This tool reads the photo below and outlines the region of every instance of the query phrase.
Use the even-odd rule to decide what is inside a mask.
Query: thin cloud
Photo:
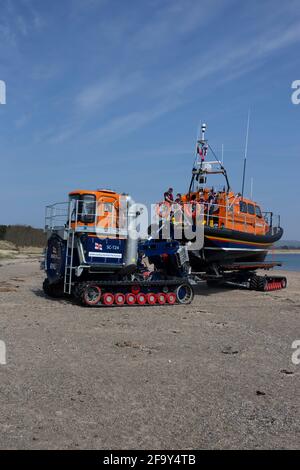
[[[161,104],[150,109],[146,109],[145,111],[139,111],[133,112],[114,118],[98,130],[92,132],[90,136],[100,138],[105,138],[105,139],[114,137],[115,135],[119,135],[118,136],[132,132],[149,123],[155,120],[171,110],[172,108],[174,109],[178,106],[178,102],[174,102],[171,106],[170,103]]]
[[[206,50],[186,61],[181,61],[174,71],[174,63],[164,67],[163,62],[150,73],[147,68],[142,67],[139,74],[131,74],[132,63],[126,64],[113,76],[89,85],[74,97],[75,107],[79,113],[77,118],[72,117],[69,127],[57,133],[55,140],[64,141],[80,131],[94,111],[104,110],[112,104],[120,103],[123,98],[135,94],[138,109],[128,112],[117,112],[99,127],[86,133],[102,139],[113,136],[133,132],[159,118],[163,115],[191,101],[194,97],[189,90],[193,88],[198,97],[204,94],[203,84],[208,78],[216,84],[232,81],[258,68],[273,55],[300,40],[300,24],[295,17],[288,27],[276,10],[273,17],[271,13],[268,18],[270,28],[266,30],[262,28],[263,22],[259,25],[260,31],[249,36],[250,30],[240,33],[240,37],[233,32],[221,45],[217,40]],[[170,29],[175,29],[171,36],[179,39],[184,34],[195,30],[200,24],[201,8],[182,9],[181,4],[174,2],[165,8],[128,40],[127,49],[132,51],[138,38],[141,42],[139,47],[144,47],[147,42],[151,43],[154,50],[158,49],[168,41]],[[172,20],[182,17],[181,29],[177,30]],[[214,7],[203,14],[203,21],[213,15]],[[111,114],[120,108],[115,106],[109,110]],[[217,10],[219,15],[222,10]]]
[[[103,108],[124,96],[134,92],[142,86],[143,82],[142,76],[134,75],[130,75],[125,78],[121,76],[114,76],[88,86],[75,97],[75,103],[80,109],[80,111],[92,111],[96,109]]]
[[[44,23],[40,14],[36,10],[30,0],[22,1],[23,7],[21,15],[20,10],[13,2],[8,0],[2,0],[1,5],[0,30],[0,36],[4,37],[5,41],[5,46],[16,47],[19,41],[25,37],[27,37],[35,31],[39,31],[42,27]]]
[[[201,33],[201,29],[215,16],[219,15],[224,8],[230,6],[233,0],[228,0],[226,5],[220,0],[202,0],[201,3],[190,0],[186,0],[182,2],[175,1],[169,2],[163,7],[159,3],[159,8],[155,11],[151,18],[133,37],[132,41],[141,49],[159,49],[170,44],[174,45],[174,41],[179,41],[184,36],[198,29]]]
[[[209,59],[191,64],[186,72],[172,81],[167,79],[164,87],[160,88],[160,95],[170,99],[165,99],[163,104],[137,112],[130,113],[123,116],[119,116],[113,119],[93,134],[103,138],[109,138],[116,135],[133,132],[169,112],[190,101],[192,98],[184,98],[184,92],[195,83],[200,82],[212,75],[216,75],[216,82],[222,83],[227,80],[234,80],[246,73],[252,71],[261,65],[262,61],[266,59],[271,53],[277,52],[283,48],[300,40],[300,24],[296,23],[290,30],[283,34],[274,37],[269,34],[262,37],[233,50],[230,47],[223,51],[223,58],[219,59],[219,54],[211,54],[212,59]],[[182,96],[181,100],[178,96]]]

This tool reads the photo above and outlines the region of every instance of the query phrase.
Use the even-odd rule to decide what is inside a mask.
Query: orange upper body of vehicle
[[[102,228],[106,229],[109,228],[117,228],[120,223],[119,217],[121,204],[121,195],[113,191],[104,189],[97,190],[75,190],[69,193],[69,200],[73,205],[71,223],[72,227],[84,226]]]

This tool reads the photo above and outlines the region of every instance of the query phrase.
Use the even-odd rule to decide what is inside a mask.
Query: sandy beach
[[[171,449],[298,448],[300,441],[300,367],[292,364],[292,342],[300,337],[299,321],[300,303],[300,273],[286,272],[289,284],[286,290],[267,293],[227,289],[211,290],[204,285],[199,288],[192,304],[188,306],[103,308],[87,309],[65,300],[52,300],[45,297],[41,288],[43,276],[37,260],[19,259],[0,262],[0,340],[5,342],[7,350],[7,365],[0,365],[0,449],[53,449],[138,448]]]

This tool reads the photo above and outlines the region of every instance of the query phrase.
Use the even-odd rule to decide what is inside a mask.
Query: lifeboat
[[[230,269],[234,264],[259,265],[264,262],[266,256],[272,245],[282,237],[284,231],[280,225],[280,217],[275,215],[271,212],[264,212],[260,204],[253,200],[245,197],[243,193],[235,193],[231,188],[226,170],[205,138],[206,125],[202,125],[202,138],[197,141],[197,151],[188,192],[181,196],[182,208],[201,205],[201,217],[194,216],[193,224],[202,224],[204,229],[204,242],[201,249],[189,250],[190,265],[193,271],[206,272]],[[212,186],[212,177],[218,176],[223,178],[221,189],[216,190],[216,185]]]

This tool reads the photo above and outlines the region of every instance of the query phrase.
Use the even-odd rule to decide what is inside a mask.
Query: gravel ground
[[[102,308],[87,309],[63,300],[52,300],[45,297],[41,289],[43,275],[36,260],[16,260],[0,265],[0,340],[5,341],[7,352],[7,365],[0,365],[0,449],[48,449],[105,448],[167,449],[300,448],[300,365],[292,365],[292,341],[300,338],[300,294],[299,289],[300,273],[287,273],[289,286],[286,290],[265,293],[225,289],[214,290],[201,287],[192,304],[187,306]]]

